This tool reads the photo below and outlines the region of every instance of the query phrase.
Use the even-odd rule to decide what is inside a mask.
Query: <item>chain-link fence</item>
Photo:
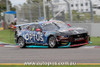
[[[34,22],[38,20],[42,20],[43,14],[43,4],[41,3],[32,3],[28,4],[27,2],[27,4],[16,6],[16,10],[17,14],[18,22],[26,22],[24,23],[30,22]]]
[[[79,0],[62,0],[64,1],[59,0],[58,5],[55,1],[54,0],[53,5],[57,4],[56,6],[59,6],[59,8],[54,7],[54,10],[58,9],[58,10],[60,13],[59,14],[63,13],[59,11],[63,10],[64,14],[64,15],[60,17],[66,17],[62,19],[64,20],[67,21],[69,21],[75,23],[84,23],[85,21],[85,23],[89,22],[93,22],[93,20],[90,20],[93,18],[91,12],[91,6],[90,8],[91,5],[89,1],[90,0],[85,1],[87,0],[85,0],[82,2]],[[55,16],[57,17],[60,15]],[[58,18],[57,18],[58,20],[60,19]],[[88,10],[87,11],[87,9],[88,9]],[[55,12],[55,14],[56,14],[56,13]]]
[[[83,1],[77,0],[50,0],[52,1],[46,0],[41,1],[43,2],[40,2],[36,3],[38,2],[24,3],[26,4],[16,6],[16,10],[17,14],[18,22],[21,22],[19,23],[24,22],[24,23],[31,22],[40,21],[45,19],[48,20],[53,19],[65,21],[76,23],[91,23],[96,22],[94,23],[99,23],[100,19],[100,15],[97,14],[97,10],[94,10],[94,4],[89,0],[81,0]]]

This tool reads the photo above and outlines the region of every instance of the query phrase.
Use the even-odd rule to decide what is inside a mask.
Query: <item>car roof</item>
[[[39,24],[43,24],[48,23],[57,22],[57,20],[51,20],[49,21],[40,21]]]
[[[34,23],[27,23],[23,24],[15,25],[17,27],[27,25],[38,24],[37,22],[32,22]]]

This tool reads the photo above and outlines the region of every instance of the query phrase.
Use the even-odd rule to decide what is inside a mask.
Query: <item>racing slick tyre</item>
[[[55,37],[51,36],[50,38],[49,36],[48,43],[49,48],[57,48],[57,45]]]
[[[18,43],[20,47],[21,48],[25,48],[26,46],[25,41],[23,37],[21,37],[18,39]]]

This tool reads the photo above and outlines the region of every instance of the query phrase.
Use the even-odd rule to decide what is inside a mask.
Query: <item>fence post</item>
[[[46,13],[45,4],[45,0],[43,0],[43,8],[44,16],[44,20],[46,20]]]
[[[64,0],[68,6],[69,17],[71,24],[72,22],[72,12],[70,3],[66,0]]]
[[[91,15],[91,20],[94,24],[94,17],[93,13],[94,15],[93,10],[93,5],[91,0],[89,0],[90,4],[90,9],[91,13],[90,11]]]

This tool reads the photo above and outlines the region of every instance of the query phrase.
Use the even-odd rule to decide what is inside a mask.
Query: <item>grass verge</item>
[[[100,46],[100,37],[91,37],[91,42],[94,42],[91,44],[88,45],[93,45],[96,46],[94,45]]]
[[[14,37],[14,32],[8,29],[9,30],[6,30],[0,31],[0,41],[3,42],[13,44],[15,44]]]

